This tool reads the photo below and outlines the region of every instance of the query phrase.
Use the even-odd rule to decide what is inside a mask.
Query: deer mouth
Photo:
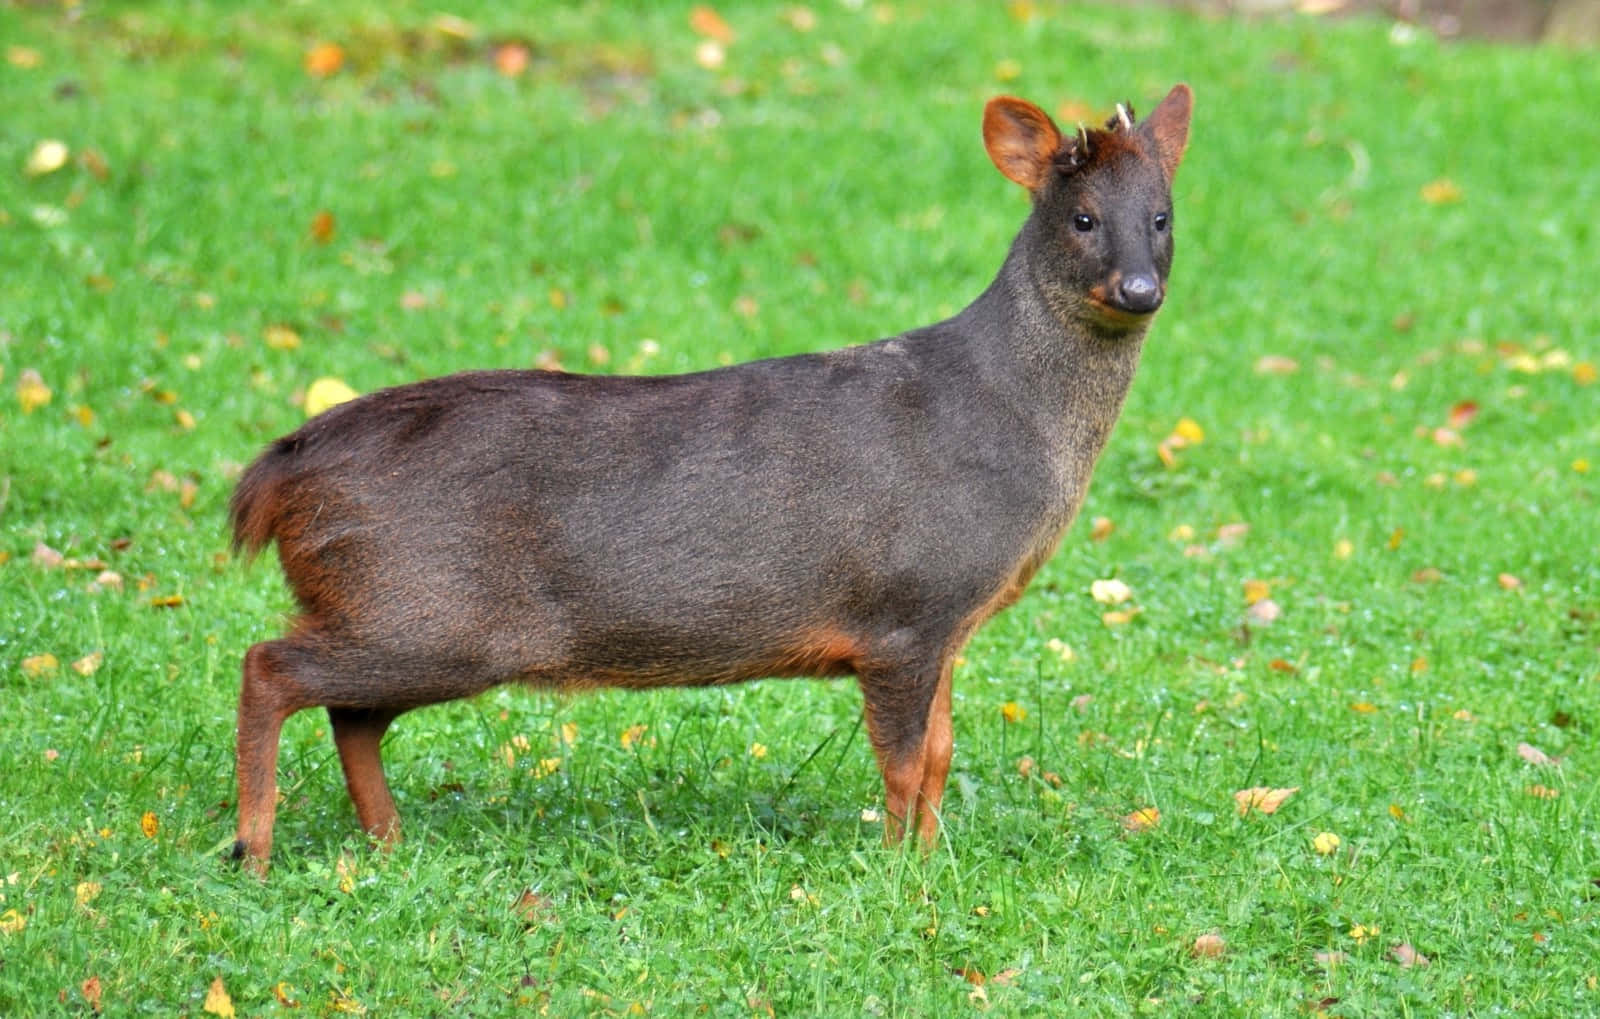
[[[1143,310],[1128,309],[1114,302],[1105,287],[1093,287],[1088,293],[1086,303],[1093,319],[1100,325],[1118,331],[1127,331],[1145,326],[1151,322],[1159,308],[1159,304],[1155,307]]]

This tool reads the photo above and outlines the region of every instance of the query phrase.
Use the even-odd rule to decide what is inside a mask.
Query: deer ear
[[[1188,86],[1181,83],[1175,86],[1141,125],[1153,141],[1161,164],[1169,181],[1173,179],[1186,149],[1193,104],[1193,94]]]
[[[1004,176],[1034,192],[1046,181],[1053,157],[1061,145],[1061,137],[1050,117],[1034,104],[1014,97],[1002,96],[991,100],[986,106],[982,125],[985,147],[992,161]]]

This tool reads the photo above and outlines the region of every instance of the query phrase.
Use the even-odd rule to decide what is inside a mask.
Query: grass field
[[[173,3],[0,4],[0,724],[0,1013],[496,1015],[1259,1015],[1600,1014],[1600,526],[1600,320],[1595,54],[1438,43],[1373,22],[1210,20],[1153,9],[903,3],[721,4],[723,27],[679,3],[437,9],[416,3]],[[977,634],[955,676],[956,753],[940,848],[928,857],[881,848],[881,791],[852,682],[766,682],[734,689],[564,698],[511,690],[406,716],[385,752],[408,840],[385,856],[358,835],[323,714],[304,712],[286,726],[275,869],[263,884],[222,859],[233,837],[232,719],[243,650],[278,633],[291,606],[270,555],[250,568],[229,559],[223,507],[242,463],[302,419],[305,389],[328,376],[362,391],[465,368],[530,366],[654,374],[866,341],[953,314],[988,283],[1027,207],[981,149],[981,104],[999,91],[1031,97],[1072,124],[1128,99],[1145,111],[1178,79],[1198,96],[1190,152],[1176,185],[1178,256],[1168,301],[1082,517],[1024,600]],[[1272,813],[1236,810],[1236,792],[1297,789]],[[1115,578],[1133,593],[1120,606],[1095,601],[1090,584]]]

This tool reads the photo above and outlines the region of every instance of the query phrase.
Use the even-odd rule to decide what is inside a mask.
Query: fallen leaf
[[[11,45],[6,48],[6,58],[8,63],[20,69],[34,69],[42,65],[43,58],[39,51],[30,47],[18,45]]]
[[[1253,787],[1238,791],[1233,794],[1239,816],[1244,817],[1252,810],[1269,815],[1277,812],[1284,802],[1298,791],[1299,787],[1283,788]]]
[[[334,215],[328,210],[322,209],[315,214],[311,222],[308,233],[312,240],[317,244],[326,245],[333,239],[336,231],[336,223]]]
[[[270,349],[282,351],[291,351],[299,349],[302,343],[300,335],[294,329],[280,324],[267,327],[264,332],[264,341]]]
[[[1299,370],[1299,363],[1294,359],[1286,356],[1276,355],[1262,355],[1254,364],[1254,373],[1263,375],[1284,376],[1294,374]]]
[[[524,73],[530,65],[532,56],[530,48],[525,43],[513,41],[500,44],[495,48],[493,60],[496,71],[505,77],[514,78]]]
[[[1435,205],[1456,203],[1461,201],[1464,196],[1461,188],[1452,180],[1448,178],[1439,178],[1424,185],[1421,189],[1421,196],[1426,203]]]
[[[765,744],[758,742],[752,742],[748,748],[748,752],[751,757],[758,759],[764,759],[768,753],[768,748]]]
[[[1409,818],[1403,809],[1397,804],[1390,804],[1387,809],[1392,818],[1403,823],[1409,823]]]
[[[55,674],[59,667],[58,659],[52,653],[44,653],[23,658],[19,665],[26,678],[36,679]]]
[[[1543,799],[1554,799],[1560,797],[1560,790],[1556,789],[1540,784],[1533,784],[1526,787],[1525,792],[1532,797]]]
[[[1313,954],[1314,961],[1321,965],[1331,968],[1345,963],[1349,958],[1347,953],[1335,950],[1320,951]]]
[[[94,674],[102,664],[104,656],[102,651],[96,650],[71,663],[72,669],[82,676],[88,677]]]
[[[102,886],[99,882],[85,881],[75,884],[75,902],[80,907],[86,907],[102,892]]]
[[[236,1013],[231,997],[225,987],[221,977],[217,976],[213,980],[206,993],[203,1005],[203,1012],[228,1019],[233,1019]]]
[[[1180,419],[1174,429],[1173,434],[1190,444],[1201,444],[1204,440],[1204,432],[1201,426],[1192,419],[1185,417]]]
[[[690,12],[689,21],[691,29],[700,35],[724,45],[730,45],[736,38],[734,31],[716,10],[707,5],[696,5]]]
[[[91,975],[82,982],[80,990],[86,1002],[95,1013],[101,1012],[103,991],[100,979],[95,975]]]
[[[26,160],[23,171],[30,177],[43,176],[57,171],[67,163],[70,157],[70,150],[64,142],[56,139],[44,139],[36,143]]]
[[[1507,590],[1514,590],[1522,587],[1522,581],[1514,575],[1502,572],[1497,575],[1497,581],[1500,587]]]
[[[1418,952],[1408,943],[1403,943],[1391,949],[1391,956],[1403,967],[1425,967],[1430,965],[1430,959]]]
[[[1321,832],[1312,839],[1313,849],[1320,855],[1331,855],[1338,849],[1342,842],[1341,838],[1336,834],[1329,832]]]
[[[1115,525],[1109,517],[1097,516],[1091,521],[1090,540],[1097,542],[1105,542],[1115,530]]]
[[[1363,944],[1367,941],[1377,936],[1380,932],[1380,926],[1357,923],[1350,928],[1348,936],[1358,944]]]
[[[1069,663],[1075,661],[1077,656],[1072,647],[1059,638],[1050,638],[1046,644],[1046,648],[1058,656],[1063,663]]]
[[[147,811],[142,814],[140,821],[140,828],[145,837],[149,838],[153,838],[157,835],[159,828],[159,820],[156,814],[150,811]]]
[[[624,730],[620,736],[620,742],[623,748],[627,749],[642,743],[648,726],[644,724],[635,724]]]
[[[0,912],[0,934],[11,935],[19,933],[27,927],[27,917],[14,908]]]
[[[1159,826],[1161,815],[1158,808],[1151,806],[1135,810],[1121,818],[1121,823],[1125,830],[1134,833],[1141,833]]]
[[[1282,609],[1273,599],[1265,598],[1249,606],[1246,613],[1251,621],[1264,625],[1270,624],[1282,616]]]
[[[1459,430],[1466,427],[1478,413],[1479,407],[1475,401],[1467,400],[1459,402],[1452,406],[1447,421],[1448,428]]]
[[[552,900],[530,889],[525,889],[513,905],[514,912],[530,927],[544,924],[554,919],[554,904]]]
[[[1108,611],[1102,614],[1102,623],[1107,626],[1116,626],[1125,625],[1131,622],[1142,612],[1142,608],[1133,608],[1129,609]]]
[[[150,606],[158,608],[174,608],[181,607],[184,603],[184,599],[182,595],[177,594],[154,597],[150,601]]]
[[[39,372],[33,369],[25,369],[19,377],[16,388],[17,399],[24,414],[31,414],[33,411],[49,404],[53,395],[51,388],[45,384]]]
[[[1191,947],[1191,954],[1197,958],[1220,958],[1225,952],[1225,940],[1221,934],[1211,932],[1197,936]]]
[[[1001,711],[1002,715],[1005,721],[1009,723],[1014,723],[1019,722],[1027,717],[1027,710],[1012,700],[1002,704]]]
[[[345,381],[332,377],[322,377],[313,381],[307,389],[304,400],[304,411],[308,417],[314,417],[335,406],[356,398],[358,394]]]
[[[1592,362],[1582,361],[1573,365],[1572,375],[1575,382],[1579,385],[1587,386],[1594,383],[1600,373]]]
[[[1540,766],[1555,766],[1559,761],[1550,757],[1543,751],[1525,742],[1520,742],[1515,749],[1520,758],[1529,763]]]
[[[1351,704],[1351,710],[1364,714],[1370,714],[1378,711],[1377,706],[1370,702],[1363,701]]]
[[[1235,522],[1222,525],[1218,528],[1216,536],[1219,543],[1226,547],[1230,547],[1241,543],[1248,534],[1250,527],[1249,523]]]
[[[1036,768],[1036,761],[1030,756],[1024,756],[1017,761],[1017,769],[1020,775],[1025,778],[1030,776]]]
[[[1243,585],[1243,593],[1247,605],[1253,605],[1267,598],[1271,590],[1270,582],[1259,580],[1244,580]]]
[[[306,52],[304,60],[304,70],[311,76],[321,78],[329,77],[337,73],[343,66],[345,55],[343,48],[337,43],[323,42],[313,46]]]
[[[36,542],[30,557],[31,561],[35,566],[46,569],[60,568],[65,562],[65,558],[62,553],[42,542]]]
[[[1403,542],[1405,537],[1405,529],[1397,526],[1391,533],[1387,542],[1387,547],[1392,551],[1398,549]]]
[[[1117,605],[1128,601],[1132,596],[1132,592],[1128,585],[1118,578],[1094,580],[1091,585],[1091,596],[1099,603],[1110,605]]]
[[[285,981],[279,981],[273,988],[274,997],[282,1007],[296,1009],[300,1007],[300,1001],[292,996],[292,986]]]
[[[726,54],[723,45],[713,40],[708,39],[701,42],[695,49],[695,62],[707,70],[717,70],[725,66]]]

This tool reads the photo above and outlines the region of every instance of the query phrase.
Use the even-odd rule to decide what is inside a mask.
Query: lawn
[[[853,2],[721,4],[710,18],[681,3],[437,7],[396,3],[168,3],[0,4],[0,764],[0,1013],[498,1015],[1253,1015],[1600,1014],[1600,526],[1600,306],[1596,300],[1600,64],[1592,53],[1450,44],[1374,21],[1212,19],[1152,8]],[[977,634],[955,676],[956,752],[940,847],[929,856],[883,849],[880,786],[852,682],[774,681],[727,689],[566,697],[510,689],[403,717],[385,751],[408,840],[386,855],[358,833],[323,713],[306,711],[286,725],[273,872],[261,883],[223,858],[233,839],[233,716],[242,652],[279,632],[292,607],[270,554],[250,567],[229,557],[224,506],[242,463],[304,418],[307,388],[328,377],[362,391],[471,367],[662,373],[867,341],[951,315],[987,285],[1027,207],[985,157],[978,128],[984,100],[1003,91],[1037,100],[1070,127],[1129,99],[1142,113],[1180,79],[1197,94],[1191,145],[1175,189],[1178,254],[1167,303],[1081,519],[1023,600]],[[1095,580],[1125,584],[1126,602],[1096,601]],[[1237,793],[1280,791],[1241,815]]]

